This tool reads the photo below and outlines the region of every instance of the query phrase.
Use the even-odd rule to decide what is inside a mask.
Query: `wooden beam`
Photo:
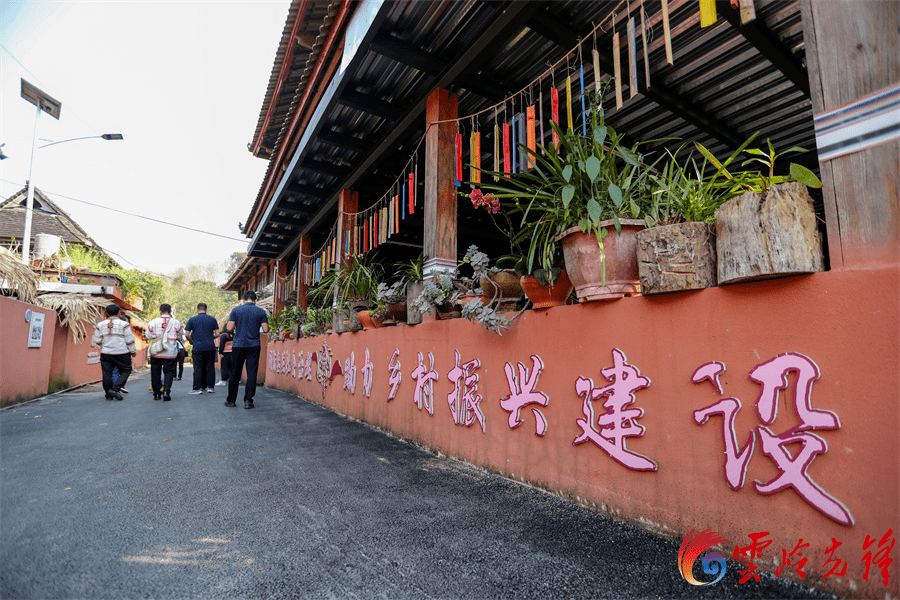
[[[447,67],[448,62],[436,55],[407,42],[386,34],[379,33],[372,42],[370,49],[375,52],[396,61],[426,73],[435,74],[439,73]]]
[[[424,193],[425,226],[424,237],[424,254],[427,268],[429,261],[440,260],[452,262],[455,268],[457,257],[457,202],[455,182],[455,144],[456,124],[451,121],[457,117],[458,107],[458,97],[442,89],[437,89],[428,98],[426,120],[434,124],[427,129],[425,146]]]
[[[288,194],[293,195],[305,196],[320,200],[326,198],[327,196],[326,192],[321,188],[293,182],[287,186],[286,191]]]
[[[719,12],[745,39],[749,43],[789,80],[809,98],[810,94],[809,76],[806,70],[797,58],[787,49],[783,45],[780,40],[757,19],[742,26],[739,12],[728,7],[723,7]]]
[[[345,90],[338,99],[341,104],[381,118],[393,122],[398,121],[403,115],[405,111],[401,108],[376,98],[351,90]]]
[[[316,160],[306,160],[298,164],[299,168],[304,170],[340,178],[345,177],[351,172],[351,168],[327,162]]]
[[[373,144],[356,137],[349,136],[331,131],[320,131],[317,136],[318,141],[341,148],[346,149],[360,153],[365,154],[372,150]]]

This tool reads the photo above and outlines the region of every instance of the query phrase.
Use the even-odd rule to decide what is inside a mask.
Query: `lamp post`
[[[61,103],[23,79],[21,79],[21,97],[25,99],[36,106],[36,112],[32,144],[32,148],[27,187],[26,209],[23,240],[22,260],[26,266],[29,262],[33,209],[34,186],[33,182],[34,166],[34,157],[36,146],[38,124],[42,110],[58,120],[60,115]],[[38,149],[61,143],[83,139],[98,138],[106,140],[122,140],[123,136],[117,133],[68,139],[50,143],[39,147]]]

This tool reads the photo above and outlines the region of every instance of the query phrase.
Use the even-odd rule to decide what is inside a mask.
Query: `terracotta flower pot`
[[[531,301],[534,309],[539,309],[565,305],[574,287],[567,274],[566,270],[562,269],[558,278],[552,285],[541,285],[534,275],[524,276],[520,278],[520,284],[525,294]]]
[[[556,240],[561,242],[568,275],[574,286],[579,302],[621,298],[625,296],[639,296],[641,291],[637,259],[637,232],[645,228],[645,222],[640,220],[620,219],[621,234],[617,233],[613,220],[602,221],[599,226],[607,228],[608,234],[603,240],[604,253],[602,254],[595,235],[591,233],[584,233],[577,227],[571,228],[558,235]],[[605,253],[606,273],[605,283],[602,276],[602,255]]]
[[[371,311],[366,310],[358,312],[358,317],[364,329],[372,329],[379,328],[382,326],[381,322],[375,319],[371,315]]]

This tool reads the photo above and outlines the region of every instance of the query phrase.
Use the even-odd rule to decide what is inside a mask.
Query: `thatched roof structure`
[[[33,304],[54,310],[57,314],[59,324],[72,330],[74,340],[76,344],[87,338],[89,330],[103,314],[106,307],[110,302],[105,298],[86,294],[66,293],[50,293],[39,295]]]
[[[0,246],[0,293],[18,296],[19,300],[32,304],[37,296],[38,276],[27,266],[21,262],[21,257],[13,253],[6,248]]]

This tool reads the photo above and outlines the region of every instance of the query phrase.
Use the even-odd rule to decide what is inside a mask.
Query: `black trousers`
[[[221,373],[221,380],[226,382],[230,380],[232,357],[232,352],[227,352],[222,354],[221,355],[220,369]]]
[[[246,362],[247,381],[245,386],[244,403],[252,403],[255,393],[257,376],[261,349],[259,345],[255,347],[233,347],[232,353],[231,372],[228,388],[228,394],[227,401],[233,404],[236,400],[242,373]]]
[[[178,379],[181,379],[183,375],[184,364],[184,360],[188,354],[183,350],[178,352],[176,359],[177,365],[177,373],[176,375]]]
[[[193,374],[193,390],[203,390],[215,387],[215,363],[216,351],[214,350],[204,351],[192,350]]]
[[[100,359],[103,388],[107,395],[113,392],[118,392],[125,384],[132,370],[132,364],[130,352],[125,354],[101,354]],[[118,378],[114,381],[113,372],[114,369],[118,369]]]
[[[171,388],[177,366],[175,357],[170,358],[156,357],[151,357],[150,363],[151,367],[151,383],[154,395],[166,394],[170,393]]]

